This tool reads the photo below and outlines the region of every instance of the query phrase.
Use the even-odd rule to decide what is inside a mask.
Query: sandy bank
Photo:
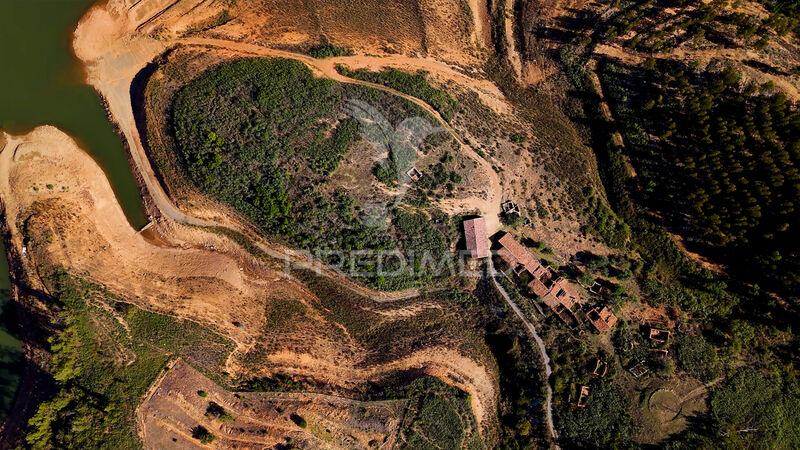
[[[264,367],[309,376],[334,385],[347,386],[378,378],[389,370],[413,368],[438,376],[472,394],[474,412],[481,423],[493,423],[495,416],[496,389],[489,370],[455,351],[431,348],[416,350],[388,364],[363,365],[368,343],[357,342],[346,337],[331,341],[332,330],[342,327],[316,311],[321,302],[300,284],[282,273],[259,264],[221,237],[208,233],[180,228],[168,230],[168,238],[154,242],[130,227],[105,175],[95,161],[68,136],[54,127],[38,127],[26,136],[4,136],[7,142],[0,154],[0,190],[13,244],[19,252],[26,245],[26,264],[30,270],[59,265],[98,284],[146,309],[191,320],[213,328],[236,343],[237,349],[227,365],[232,374],[253,370],[240,360],[264,335],[266,306],[271,298],[289,296],[309,306],[303,326],[297,328],[298,335],[284,331],[270,336],[287,340],[285,345],[278,343],[263,357]],[[375,314],[376,321],[399,314],[407,314],[406,310],[393,314],[391,308],[384,307],[383,314]],[[298,340],[304,342],[300,349],[295,345]]]

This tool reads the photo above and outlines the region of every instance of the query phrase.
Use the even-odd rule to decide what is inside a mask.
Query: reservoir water
[[[22,350],[21,343],[17,337],[18,333],[17,315],[12,303],[9,302],[10,289],[9,273],[5,249],[0,241],[0,292],[0,419],[4,418],[12,404],[22,369]]]
[[[76,139],[81,147],[88,151],[104,169],[131,225],[138,228],[147,223],[135,181],[128,164],[122,142],[108,119],[99,95],[84,82],[84,72],[71,47],[72,34],[78,20],[96,0],[0,0],[0,17],[3,21],[0,31],[0,56],[4,65],[0,70],[0,129],[13,134],[26,133],[38,125],[48,124],[56,126]],[[21,346],[16,336],[16,314],[8,301],[8,269],[4,248],[0,264],[0,365],[0,419],[4,418],[18,386]]]

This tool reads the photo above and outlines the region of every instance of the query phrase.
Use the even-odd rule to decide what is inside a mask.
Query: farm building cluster
[[[604,333],[613,328],[618,319],[608,306],[596,307],[584,313],[585,302],[574,285],[553,268],[543,264],[537,259],[509,233],[502,233],[496,241],[498,246],[495,254],[504,264],[508,270],[504,272],[510,281],[523,285],[526,291],[539,299],[562,321],[571,328],[576,328],[588,321],[599,333]],[[480,216],[463,221],[463,226],[466,251],[471,258],[485,258],[490,256],[490,243],[486,230],[485,220]]]
[[[514,277],[509,277],[511,281],[525,286],[527,290],[538,298],[562,321],[571,328],[576,328],[588,321],[599,332],[604,333],[610,330],[617,323],[617,318],[607,306],[591,309],[588,313],[584,313],[585,300],[578,292],[576,286],[554,269],[544,265],[531,255],[529,251],[509,233],[504,233],[498,240],[499,247],[497,254],[510,270]]]

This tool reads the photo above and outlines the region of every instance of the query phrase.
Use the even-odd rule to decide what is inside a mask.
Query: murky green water
[[[17,322],[17,314],[9,300],[9,290],[10,286],[8,274],[9,274],[5,249],[0,242],[0,375],[0,420],[4,417],[13,402],[22,369],[22,355],[21,342],[16,337],[18,333]]]
[[[0,95],[0,128],[14,133],[24,133],[41,124],[55,125],[77,139],[83,148],[87,149],[105,170],[129,220],[135,228],[143,226],[146,222],[136,184],[127,162],[121,140],[108,120],[100,98],[94,90],[83,82],[84,73],[71,48],[71,35],[79,19],[96,0],[0,0]]]
[[[134,178],[128,165],[122,143],[107,118],[100,98],[92,88],[83,83],[84,75],[81,67],[71,48],[71,35],[79,19],[96,0],[0,0],[0,129],[16,134],[26,133],[38,125],[47,124],[55,125],[78,140],[81,146],[90,152],[103,168],[131,224],[137,228],[145,225],[146,219]],[[8,304],[8,271],[4,248],[0,264],[0,364],[0,418],[4,417],[10,402],[13,398],[19,378],[20,344],[14,335],[16,314]]]

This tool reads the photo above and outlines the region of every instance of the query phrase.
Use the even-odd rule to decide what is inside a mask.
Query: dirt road
[[[389,293],[370,290],[296,251],[278,246],[256,237],[233,219],[220,214],[213,217],[201,217],[185,213],[176,207],[159,182],[150,163],[135,123],[130,90],[134,77],[155,57],[174,45],[190,45],[221,48],[255,56],[289,58],[303,62],[316,74],[339,82],[357,84],[384,91],[399,96],[420,106],[440,122],[461,146],[463,152],[475,160],[489,178],[487,197],[462,199],[458,205],[449,200],[444,206],[451,213],[477,209],[487,217],[487,229],[491,234],[500,228],[498,216],[502,194],[499,178],[488,161],[477,154],[441,116],[438,112],[424,101],[385,86],[346,77],[336,71],[335,65],[348,59],[318,60],[306,55],[239,42],[197,37],[168,41],[132,34],[126,37],[109,36],[107,18],[101,16],[99,25],[91,13],[79,23],[75,36],[75,52],[86,64],[89,82],[104,96],[109,110],[129,145],[131,157],[157,209],[164,217],[181,224],[206,227],[226,227],[251,237],[262,251],[275,258],[288,259],[294,264],[316,267],[328,276],[333,277],[377,301],[390,301],[418,296],[417,290]],[[442,63],[443,70],[452,75],[452,68]],[[431,62],[425,62],[426,67],[430,69]]]
[[[441,379],[471,394],[471,405],[479,424],[489,426],[496,421],[496,384],[491,371],[483,364],[455,349],[442,346],[417,348],[381,364],[366,362],[365,341],[352,338],[346,330],[305,286],[285,275],[279,267],[250,267],[253,257],[241,249],[233,249],[227,238],[195,228],[179,227],[179,237],[166,245],[149,240],[130,226],[102,170],[74,140],[53,126],[42,126],[24,136],[10,136],[0,133],[0,141],[5,141],[0,151],[0,198],[12,245],[20,255],[24,244],[27,249],[23,258],[28,274],[54,263],[130,301],[142,309],[191,321],[212,329],[233,342],[236,347],[225,365],[225,371],[235,376],[255,370],[244,362],[254,345],[279,336],[282,341],[262,354],[264,365],[272,370],[314,378],[336,387],[381,379],[387,373],[412,368]],[[303,327],[284,329],[274,335],[266,331],[268,300],[281,297],[304,304]],[[410,321],[427,306],[423,301],[409,306],[363,306],[376,311],[365,317],[365,323]],[[23,233],[18,224],[24,224],[27,243],[23,243]],[[295,346],[302,339],[302,347]]]
[[[499,274],[495,272],[493,265],[490,257],[489,262],[489,269],[494,285],[517,316],[523,322],[529,333],[535,342],[541,356],[542,362],[545,368],[546,404],[545,403],[547,424],[555,448],[559,449],[557,442],[559,437],[554,425],[552,410],[552,390],[549,380],[552,374],[552,370],[550,366],[550,359],[547,353],[546,348],[533,323],[529,321],[517,304],[513,301],[503,287],[498,283],[496,278]]]
[[[362,57],[342,57],[330,59],[316,59],[307,55],[264,47],[258,45],[217,39],[203,38],[189,38],[178,40],[176,44],[205,46],[226,49],[263,57],[277,57],[297,60],[302,62],[310,68],[317,76],[327,78],[342,83],[355,84],[390,93],[403,98],[417,105],[433,116],[459,144],[462,152],[475,161],[487,177],[489,181],[488,194],[485,198],[476,197],[463,199],[447,199],[440,202],[449,213],[458,213],[478,209],[486,219],[488,233],[493,234],[500,229],[498,214],[501,208],[502,189],[498,175],[488,160],[478,155],[472,147],[464,142],[462,138],[432,106],[420,99],[383,85],[347,77],[339,73],[336,69],[336,64],[346,64],[353,59]],[[402,57],[407,61],[413,58]],[[438,64],[447,67],[442,62]]]

